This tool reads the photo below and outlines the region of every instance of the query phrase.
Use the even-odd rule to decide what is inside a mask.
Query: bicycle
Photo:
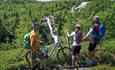
[[[54,42],[55,47],[51,45],[53,48],[51,51],[52,52],[49,52],[47,56],[48,56],[48,57],[52,55],[52,54],[56,49],[57,47],[58,51],[56,54],[56,57],[59,63],[63,65],[63,64],[67,62],[67,64],[71,63],[71,57],[72,49],[68,47],[64,47],[60,41],[59,43],[55,44]],[[32,51],[28,50],[25,55],[25,58],[29,65],[30,65],[30,60],[29,60],[31,53],[31,52]],[[44,51],[41,52],[46,53]],[[49,46],[49,48],[50,48],[50,47]]]

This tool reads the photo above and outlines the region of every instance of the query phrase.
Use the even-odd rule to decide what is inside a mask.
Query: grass
[[[17,48],[19,49],[15,49],[6,51],[0,51],[0,70],[12,70],[10,69],[14,70],[21,67],[22,66],[26,66],[27,65],[25,61],[23,56],[24,56],[25,49],[23,52],[21,48]]]
[[[115,66],[113,66],[102,64],[101,66],[100,64],[94,67],[91,67],[87,70],[115,70]]]
[[[26,51],[24,48],[19,48],[17,49],[11,49],[6,51],[5,49],[5,51],[1,50],[0,53],[0,70],[21,70],[21,68],[29,66],[27,64],[27,63],[24,58],[24,55]],[[100,63],[102,64],[100,64],[95,67],[88,68],[90,69],[88,70],[114,70],[115,68],[115,59],[112,58],[112,56],[114,56],[115,58],[115,43],[114,39],[112,40],[103,41],[102,46],[102,50],[99,46],[95,48],[99,51],[96,52],[98,52],[100,57],[101,57],[103,61]],[[56,57],[53,56],[55,56],[55,52],[54,52],[52,57],[51,55],[51,57],[47,59],[47,64],[51,66],[51,65],[55,65],[57,62]],[[82,49],[81,47],[82,51],[81,49],[81,54],[84,54],[82,55],[87,58],[88,57],[84,55],[85,53],[86,55],[87,51],[88,45],[89,42],[83,42],[82,45]],[[111,55],[112,53],[113,55]],[[79,61],[81,61],[80,59]]]

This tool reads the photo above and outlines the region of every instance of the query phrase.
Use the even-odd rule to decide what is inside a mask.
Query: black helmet
[[[37,22],[33,22],[32,25],[32,27],[37,27],[35,26],[39,27],[39,23]]]

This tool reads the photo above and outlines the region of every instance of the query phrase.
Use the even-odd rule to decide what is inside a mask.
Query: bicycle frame
[[[49,52],[48,56],[52,56],[51,55],[54,51],[55,49],[59,47],[61,50],[62,46],[61,43],[55,44],[57,43],[53,43],[56,45],[54,45],[55,47],[50,51],[52,52]],[[58,50],[59,50],[59,49],[58,48]]]
[[[48,55],[48,56],[52,56],[51,55],[54,51],[56,48],[56,46],[55,46]]]

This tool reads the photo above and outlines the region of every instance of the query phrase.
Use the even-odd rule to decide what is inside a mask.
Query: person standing
[[[81,30],[81,26],[78,24],[76,24],[75,29],[75,31],[70,34],[67,30],[68,37],[73,36],[73,40],[72,49],[72,67],[74,67],[78,66],[77,62],[79,57],[79,55],[81,48],[81,44],[80,44],[83,36]]]
[[[85,37],[83,38],[86,39],[89,35],[91,39],[91,40],[89,44],[88,51],[89,58],[89,62],[94,63],[94,59],[95,51],[94,51],[96,47],[100,42],[100,38],[101,38],[99,33],[100,29],[100,26],[101,24],[99,16],[94,16],[93,18],[93,22],[91,24],[90,30],[89,31]]]
[[[31,53],[31,60],[30,65],[31,63],[31,69],[34,70],[34,68],[36,64],[36,58],[39,58],[41,60],[40,65],[40,70],[44,70],[44,59],[45,59],[44,55],[40,50],[40,46],[43,42],[44,41],[40,41],[38,35],[39,37],[39,26],[37,22],[33,22],[32,25],[32,31],[30,33],[30,39]]]

